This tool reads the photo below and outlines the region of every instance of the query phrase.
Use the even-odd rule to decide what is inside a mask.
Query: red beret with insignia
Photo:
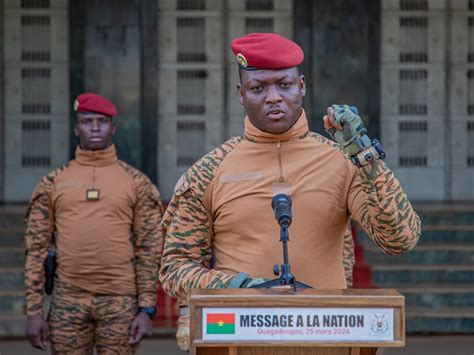
[[[304,54],[300,46],[294,42],[277,34],[271,33],[251,33],[241,37],[234,39],[231,43],[232,50],[236,57],[240,67],[247,70],[258,69],[284,69],[297,66],[303,62]]]
[[[106,98],[100,95],[93,93],[83,93],[77,97],[74,103],[74,111],[79,112],[91,112],[105,115],[106,116],[113,117],[117,115],[117,110],[114,104]]]

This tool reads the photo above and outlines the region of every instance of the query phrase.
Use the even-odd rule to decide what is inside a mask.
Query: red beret
[[[83,93],[77,97],[74,103],[74,111],[79,112],[92,112],[102,114],[111,117],[117,116],[117,110],[114,104],[104,97],[100,95],[93,93]]]
[[[236,56],[238,62],[241,68],[249,70],[254,69],[284,69],[297,66],[303,62],[304,54],[300,46],[294,42],[277,34],[271,33],[251,33],[242,37],[234,39],[231,43],[231,47],[233,52]]]

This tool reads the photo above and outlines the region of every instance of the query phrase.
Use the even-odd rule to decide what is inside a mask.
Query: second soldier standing
[[[117,158],[112,139],[116,129],[113,119],[117,112],[115,106],[103,96],[90,93],[80,95],[74,104],[77,118],[74,131],[79,140],[75,158],[64,166],[51,172],[40,181],[33,193],[27,213],[25,284],[26,290],[27,335],[33,347],[45,350],[50,339],[53,353],[66,354],[92,354],[95,346],[97,353],[133,354],[142,339],[150,329],[155,312],[159,259],[162,250],[163,238],[160,222],[162,214],[162,205],[158,189],[144,174]],[[49,248],[54,245],[56,249],[58,265],[48,322],[45,321],[43,306],[45,279],[43,265]]]

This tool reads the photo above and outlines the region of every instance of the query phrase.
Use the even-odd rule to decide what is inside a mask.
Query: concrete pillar
[[[335,103],[348,103],[358,106],[360,113],[369,124],[369,133],[375,137],[379,135],[379,46],[380,20],[380,1],[360,0],[335,0],[329,2],[325,0],[310,1],[306,0],[294,0],[294,25],[295,39],[303,48],[305,52],[305,61],[301,67],[302,74],[306,75],[308,89],[305,101],[305,106],[308,111],[312,129],[324,134],[322,117],[325,113],[326,107]]]
[[[3,17],[4,19],[3,9],[4,7],[3,0],[0,0],[0,137],[2,138],[0,141],[0,202],[4,202],[4,174],[5,170],[4,163],[4,153],[5,155],[4,144],[5,140],[4,135],[4,86],[4,67],[3,63],[4,57],[4,47],[3,49],[4,37],[3,28],[4,24]]]
[[[101,1],[97,0],[87,0],[85,11],[84,74],[84,90],[88,92],[97,92],[107,97],[117,106],[118,115],[115,119],[118,129],[114,140],[116,144],[119,157],[138,168],[142,166],[142,152],[140,110],[140,72],[141,68],[140,47],[139,2],[130,0]]]

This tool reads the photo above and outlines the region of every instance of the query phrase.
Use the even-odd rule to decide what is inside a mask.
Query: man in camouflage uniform
[[[270,208],[272,197],[280,193],[291,195],[293,202],[293,221],[290,229],[291,239],[289,250],[293,272],[298,280],[317,288],[347,288],[343,259],[343,241],[349,218],[357,222],[382,251],[389,254],[399,254],[409,251],[416,245],[420,232],[420,221],[398,181],[383,161],[384,154],[379,144],[369,139],[360,117],[346,105],[332,105],[324,118],[324,125],[336,142],[310,131],[302,104],[306,89],[304,76],[300,75],[297,67],[303,60],[303,52],[297,44],[276,34],[250,34],[232,41],[232,49],[238,62],[241,81],[238,85],[240,101],[247,111],[243,136],[230,139],[195,163],[178,181],[174,194],[162,222],[167,229],[159,277],[166,292],[181,299],[187,299],[191,288],[251,287],[261,282],[263,278],[272,278],[272,266],[281,262],[281,247],[278,242],[279,227]],[[215,261],[210,269],[211,255]]]
[[[74,129],[80,143],[76,150],[76,158],[43,178],[34,190],[27,213],[25,282],[26,288],[27,335],[33,347],[45,350],[50,339],[53,354],[92,354],[95,345],[98,354],[133,354],[143,336],[151,329],[151,321],[155,312],[159,259],[162,249],[163,237],[160,225],[162,206],[159,192],[154,184],[141,172],[117,158],[112,139],[116,129],[112,119],[116,114],[116,108],[108,99],[96,94],[81,94],[76,101],[77,122]],[[47,327],[43,314],[43,295],[45,283],[44,261],[52,244],[56,247],[58,264]]]

